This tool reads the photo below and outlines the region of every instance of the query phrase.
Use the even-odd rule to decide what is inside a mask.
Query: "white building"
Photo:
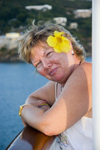
[[[90,9],[79,9],[74,11],[75,17],[76,18],[86,18],[91,16],[92,12],[92,10]]]
[[[70,24],[69,28],[72,29],[77,29],[78,27],[78,23],[77,22],[74,22],[70,23]]]
[[[19,38],[20,36],[20,34],[15,32],[10,32],[12,33],[6,33],[6,37],[9,38],[13,38],[11,39],[15,38]]]
[[[20,34],[18,33],[12,32],[14,33],[6,33],[6,35],[2,36],[0,36],[0,48],[4,47],[4,46],[8,49],[12,49],[17,47],[17,41],[20,36]]]
[[[4,45],[5,47],[9,41],[6,37],[7,36],[3,35],[1,36],[0,37],[0,47],[1,49]]]
[[[52,19],[56,22],[56,23],[61,25],[66,26],[67,20],[67,18],[63,17],[56,17]]]
[[[41,5],[29,6],[24,7],[28,10],[34,9],[37,10],[43,10],[44,11],[53,9],[52,8],[52,6],[47,4],[43,4],[45,5]]]

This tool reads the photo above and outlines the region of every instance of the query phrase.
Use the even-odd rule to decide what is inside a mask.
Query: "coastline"
[[[17,49],[11,49],[13,50],[0,51],[0,63],[5,62],[5,63],[9,63],[12,62],[10,63],[17,62],[25,62],[19,58],[19,55]],[[92,56],[91,53],[87,52],[89,53],[86,53],[86,57],[91,57]]]
[[[10,49],[12,50],[8,50],[0,51],[0,62],[25,62],[23,61],[19,58],[19,55],[17,49]]]

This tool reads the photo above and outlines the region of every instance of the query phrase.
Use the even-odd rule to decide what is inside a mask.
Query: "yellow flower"
[[[62,52],[67,53],[71,50],[71,48],[70,41],[65,37],[61,35],[65,34],[62,32],[54,31],[54,36],[50,36],[47,38],[47,42],[50,47],[53,47],[55,52],[60,53]]]

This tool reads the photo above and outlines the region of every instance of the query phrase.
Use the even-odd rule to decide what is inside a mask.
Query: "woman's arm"
[[[39,100],[46,100],[47,104],[48,103],[51,107],[55,101],[55,82],[51,81],[48,82],[48,83],[39,89],[34,92],[27,98],[26,103],[27,105],[28,103],[31,104],[33,103],[34,106],[34,102],[35,103]]]
[[[62,92],[58,98],[58,99],[50,109],[45,112],[45,111],[34,106],[26,106],[22,111],[22,116],[26,121],[29,125],[41,131],[47,135],[54,135],[58,134],[62,132],[71,126],[75,123],[91,109],[92,105],[92,80],[91,73],[92,75],[91,68],[91,64],[82,64],[81,66],[77,68],[69,78],[67,82],[64,87]]]
[[[47,107],[46,105],[41,107],[41,109],[44,109],[42,110],[47,111],[50,107],[51,106],[52,106],[55,100],[55,82],[49,81],[48,83],[36,91],[31,94],[27,99],[25,103],[26,104],[30,104],[36,107],[38,107],[43,103],[47,103],[48,105]],[[21,114],[21,118],[24,126],[28,125],[27,124],[27,123],[24,117],[23,118]]]

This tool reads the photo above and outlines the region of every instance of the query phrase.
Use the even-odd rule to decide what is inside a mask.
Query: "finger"
[[[38,100],[37,103],[38,101],[38,105],[39,107],[42,103],[46,103],[46,100]]]

